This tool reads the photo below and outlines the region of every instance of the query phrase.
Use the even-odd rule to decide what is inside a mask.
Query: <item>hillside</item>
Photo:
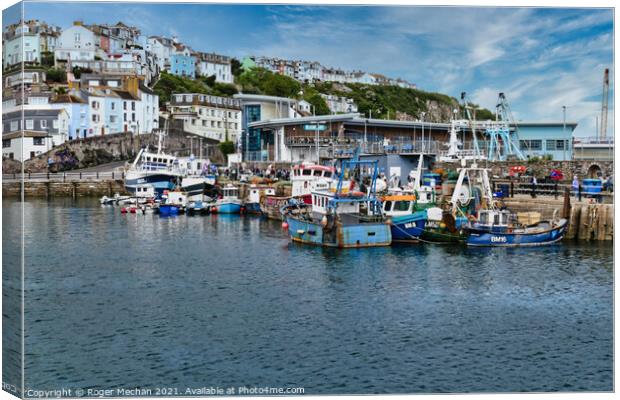
[[[424,120],[432,122],[449,122],[453,115],[453,110],[461,108],[457,99],[444,94],[391,86],[369,85],[349,83],[344,84],[329,82],[312,84],[306,83],[302,84],[292,78],[271,72],[258,67],[247,71],[235,68],[235,85],[216,83],[214,77],[191,79],[175,76],[164,72],[154,87],[155,92],[159,95],[161,103],[169,101],[171,93],[191,92],[229,96],[238,92],[304,99],[313,105],[317,115],[330,114],[326,102],[319,94],[328,94],[352,98],[358,106],[358,112],[374,118],[385,119],[389,116],[392,120],[398,115],[412,119],[421,118],[421,112],[425,113]],[[493,118],[493,113],[485,109],[476,109],[476,117],[481,120]]]

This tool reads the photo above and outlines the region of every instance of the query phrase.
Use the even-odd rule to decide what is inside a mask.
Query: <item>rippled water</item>
[[[469,249],[451,246],[408,246],[342,251],[291,244],[278,223],[254,217],[220,216],[161,218],[154,215],[121,215],[117,209],[101,207],[95,200],[28,201],[25,205],[26,252],[25,385],[34,389],[148,387],[200,388],[204,386],[237,387],[242,386],[305,387],[305,394],[524,391],[612,391],[612,283],[613,279],[612,246],[567,244],[535,249]],[[4,255],[19,243],[7,238],[7,232],[19,230],[19,204],[5,200],[3,210]],[[5,314],[5,323],[15,322]]]

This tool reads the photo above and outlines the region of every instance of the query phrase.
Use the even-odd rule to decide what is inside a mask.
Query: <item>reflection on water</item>
[[[155,387],[164,385],[181,388],[211,386],[303,386],[307,393],[406,393],[496,391],[610,391],[612,387],[612,246],[564,244],[530,249],[470,249],[454,246],[399,246],[343,251],[291,244],[278,222],[232,215],[160,217],[156,215],[121,215],[118,209],[102,207],[92,199],[78,200],[31,201],[26,204],[26,386],[38,388],[81,387]],[[17,226],[18,217],[7,203],[3,210],[4,227]]]

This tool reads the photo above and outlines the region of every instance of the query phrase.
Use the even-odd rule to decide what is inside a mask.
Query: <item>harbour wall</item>
[[[2,189],[2,196],[10,198],[20,198],[23,183],[25,198],[41,198],[64,197],[92,197],[111,196],[116,193],[125,194],[124,184],[122,180],[100,180],[102,181],[64,182],[3,182]]]
[[[579,202],[572,200],[567,217],[569,224],[565,240],[577,239],[587,241],[613,241],[614,215],[614,204],[608,204],[590,203],[585,201]],[[561,196],[557,200],[549,196],[533,198],[523,195],[512,198],[504,199],[506,206],[513,211],[518,212],[534,211],[541,212],[541,219],[551,219],[556,209],[558,217],[562,217],[563,209],[563,200]]]

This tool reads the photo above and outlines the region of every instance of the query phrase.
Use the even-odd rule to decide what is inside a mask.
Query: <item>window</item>
[[[123,101],[123,110],[127,110],[127,101]]]
[[[40,123],[42,129],[44,129],[48,127],[48,121],[46,120],[41,120]]]
[[[75,42],[79,42],[81,41],[80,34],[81,33],[75,33],[74,36],[74,40]]]
[[[11,143],[11,139],[3,139],[2,144],[3,144],[3,148],[7,148],[10,147]]]
[[[58,129],[58,120],[53,120],[53,127],[54,129]]]
[[[126,122],[127,120],[127,113],[124,113],[123,116],[123,121]]]
[[[30,153],[30,158],[34,158],[35,157],[35,153],[36,152],[32,151]]]
[[[33,130],[34,128],[34,120],[30,119],[28,119],[25,124],[26,128],[26,129]]]
[[[19,129],[19,121],[11,121],[10,125],[10,129],[11,131],[15,131]]]
[[[568,141],[564,140],[547,140],[546,143],[546,149],[547,151],[560,150],[564,150],[568,148]]]
[[[97,114],[92,114],[92,122],[99,122],[99,115]]]
[[[33,145],[39,146],[44,145],[44,138],[40,137],[36,137],[34,138],[33,139]]]
[[[92,101],[91,103],[91,107],[94,109],[98,109],[99,107],[99,102],[97,101]]]
[[[115,104],[113,101],[111,104],[111,110],[115,110]]]
[[[135,111],[136,107],[136,105],[134,101],[132,101],[131,104],[131,110],[134,111]]]
[[[136,121],[135,114],[136,113],[132,113],[132,117],[131,121],[134,122]]]
[[[523,150],[530,150],[534,151],[538,150],[542,150],[542,140],[520,140],[520,149]]]

